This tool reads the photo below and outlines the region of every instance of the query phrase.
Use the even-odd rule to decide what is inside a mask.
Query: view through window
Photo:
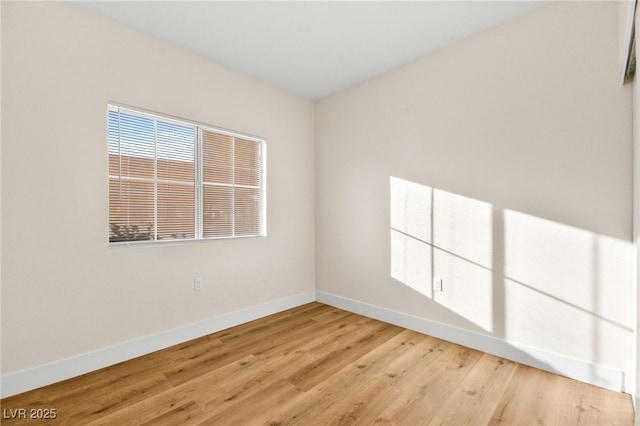
[[[266,143],[262,139],[186,121],[110,104],[108,110],[109,192],[109,243],[121,243],[263,236],[265,228],[264,152]]]

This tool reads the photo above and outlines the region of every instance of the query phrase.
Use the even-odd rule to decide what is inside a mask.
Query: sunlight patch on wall
[[[410,287],[426,296],[431,297],[432,267],[431,262],[432,256],[431,237],[432,239],[431,224],[432,192],[431,188],[392,177],[390,182],[391,186],[391,276]]]
[[[573,355],[590,353],[595,361],[618,365],[624,361],[625,354],[612,354],[607,352],[606,347],[628,340],[632,328],[630,274],[632,267],[631,247],[629,243],[581,229],[506,209],[504,213],[505,255],[505,338],[511,339]]]
[[[431,287],[432,277],[432,267],[431,263],[432,255],[432,249],[431,245],[396,230],[391,229],[391,276],[401,282],[428,297],[432,297],[432,291]]]
[[[394,177],[390,177],[390,275],[420,295],[447,308],[453,313],[507,340],[607,365],[622,366],[628,365],[633,331],[632,296],[633,247],[629,242],[511,210],[496,210],[491,204]],[[433,289],[433,277],[443,278],[443,290],[438,292]]]
[[[391,276],[421,294],[445,306],[461,316],[490,331],[493,327],[492,306],[492,208],[491,204],[404,180],[399,178],[390,177]],[[433,277],[443,278],[443,291],[432,291]]]
[[[491,269],[492,265],[492,208],[491,204],[437,189],[433,189],[433,245],[452,254],[484,268]]]

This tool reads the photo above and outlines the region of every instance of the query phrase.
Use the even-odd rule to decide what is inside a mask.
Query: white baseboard
[[[218,316],[137,339],[24,370],[4,375],[0,378],[0,397],[4,398],[74,377],[181,343],[238,325],[311,302],[315,301],[315,291],[307,292]]]
[[[225,329],[308,303],[316,301],[416,331],[567,377],[619,392],[625,392],[624,371],[531,347],[463,329],[321,291],[310,291],[219,316],[122,343],[24,370],[0,376],[0,397],[4,398],[74,377]]]
[[[425,334],[501,357],[530,366],[601,387],[619,392],[625,392],[625,373],[621,370],[577,359],[560,354],[508,341],[498,338],[458,328],[426,319],[332,294],[316,290],[316,300],[319,302]]]

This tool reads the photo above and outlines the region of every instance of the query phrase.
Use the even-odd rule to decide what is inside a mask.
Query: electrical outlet
[[[438,277],[434,277],[433,282],[433,290],[436,291],[443,291],[443,279]]]
[[[196,277],[194,280],[194,291],[201,291],[203,288],[203,279],[200,277]]]

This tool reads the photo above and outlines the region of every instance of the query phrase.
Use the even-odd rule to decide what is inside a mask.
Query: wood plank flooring
[[[630,396],[598,388],[408,330],[318,303],[311,303],[72,379],[2,400],[2,425],[276,425],[535,425],[633,425],[634,415]],[[29,419],[31,414],[42,415],[53,409],[57,418],[47,420]]]

